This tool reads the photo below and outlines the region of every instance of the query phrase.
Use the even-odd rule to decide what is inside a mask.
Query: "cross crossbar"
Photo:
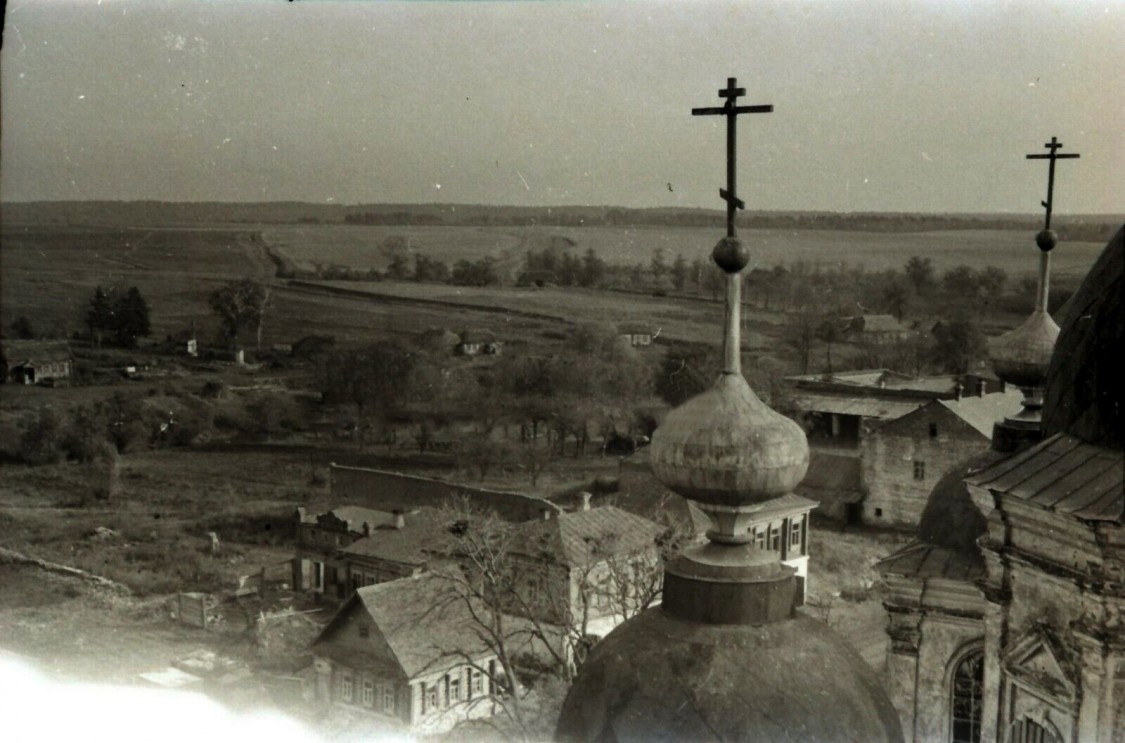
[[[1050,151],[1045,154],[1029,154],[1024,157],[1030,160],[1037,160],[1044,159],[1049,160],[1048,187],[1047,197],[1046,201],[1041,201],[1041,205],[1045,208],[1045,231],[1050,229],[1053,206],[1053,191],[1056,161],[1060,159],[1077,159],[1081,156],[1076,153],[1061,154],[1057,152],[1063,145],[1054,135],[1050,142],[1043,144]]]
[[[719,97],[727,99],[722,107],[704,107],[692,109],[692,115],[722,115],[727,117],[727,187],[720,189],[720,196],[727,204],[727,236],[733,238],[735,234],[735,209],[745,209],[745,203],[736,196],[736,117],[740,114],[769,113],[773,112],[773,104],[742,106],[735,106],[735,100],[745,95],[746,90],[737,86],[736,78],[728,78],[727,87],[718,91]]]

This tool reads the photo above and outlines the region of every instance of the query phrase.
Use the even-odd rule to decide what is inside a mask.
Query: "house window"
[[[925,461],[915,460],[913,463],[913,479],[917,481],[921,481],[925,479]]]
[[[453,704],[461,700],[461,678],[456,678],[449,681],[449,703]]]
[[[780,527],[771,525],[769,535],[769,549],[773,551],[780,551]]]
[[[342,701],[351,703],[353,699],[353,681],[351,672],[344,672],[341,674],[340,689],[340,696]]]
[[[483,684],[482,675],[480,671],[473,670],[471,673],[472,683],[472,694],[483,694]]]
[[[801,543],[802,529],[802,521],[795,521],[791,524],[790,531],[790,547],[799,548]]]
[[[395,694],[393,685],[389,684],[381,685],[381,710],[385,713],[394,715],[395,710]]]
[[[427,698],[427,708],[432,710],[438,708],[438,687],[435,685],[430,687],[429,686]]]
[[[983,653],[979,650],[969,654],[959,662],[953,675],[952,684],[951,726],[953,743],[981,743],[981,709],[983,693]]]
[[[938,434],[938,427],[936,423],[929,423],[929,438],[937,438]]]
[[[875,508],[875,516],[878,517],[882,517],[883,513],[883,509],[879,508]]]
[[[371,709],[374,705],[375,695],[374,682],[369,679],[364,679],[362,686],[362,705]]]
[[[754,530],[753,537],[755,545],[760,549],[764,550],[766,547],[766,529],[755,527]]]

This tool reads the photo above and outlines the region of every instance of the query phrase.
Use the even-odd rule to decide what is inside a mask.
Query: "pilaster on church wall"
[[[885,686],[901,720],[905,743],[913,743],[917,680],[921,614],[917,611],[899,610],[889,612],[887,630],[889,638],[885,676]]]
[[[1000,660],[1005,634],[1007,609],[1006,605],[989,601],[984,620],[985,647],[984,652],[984,672],[982,702],[982,718],[981,741],[1000,741],[998,734],[1000,713],[1004,701],[1001,697],[1002,677]]]

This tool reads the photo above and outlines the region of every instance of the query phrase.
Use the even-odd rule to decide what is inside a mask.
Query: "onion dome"
[[[1036,310],[1018,327],[994,340],[990,349],[990,356],[995,373],[1002,380],[1022,388],[1032,388],[1041,386],[1046,378],[1056,341],[1060,331],[1059,327],[1045,310]]]
[[[621,627],[593,648],[564,703],[555,739],[562,743],[585,741],[759,741],[862,741],[869,743],[903,740],[899,720],[874,671],[824,624],[805,616],[757,626],[709,624],[683,620],[657,608],[647,611]]]
[[[756,514],[797,486],[809,468],[808,440],[799,425],[765,406],[742,376],[740,357],[741,271],[748,265],[749,253],[735,235],[734,209],[742,203],[734,196],[733,123],[728,127],[728,188],[721,192],[728,203],[727,234],[715,247],[712,258],[726,276],[722,374],[711,388],[671,412],[653,435],[649,451],[654,474],[665,485],[699,507],[712,520],[706,543],[689,546],[665,564],[662,603],[626,621],[592,649],[564,701],[556,733],[558,741],[902,741],[899,718],[871,668],[828,627],[798,612],[802,595],[794,567],[781,563],[780,554],[753,543],[748,532]],[[732,77],[721,95],[729,100],[725,109],[697,109],[692,113],[735,113],[773,107],[737,108],[732,102],[744,92]]]
[[[769,500],[793,490],[805,476],[809,461],[807,439],[801,427],[790,419],[773,411],[757,397],[741,374],[723,374],[710,389],[698,395],[670,413],[655,433],[649,449],[654,475],[675,492],[693,501],[733,506]]]
[[[1056,349],[1047,378],[1043,411],[1044,437],[1064,431],[1092,444],[1121,449],[1125,435],[1122,393],[1125,388],[1125,363],[1122,352],[1122,339],[1125,335],[1125,312],[1121,301],[1125,290],[1125,225],[1111,239],[1079,288],[1068,303]]]

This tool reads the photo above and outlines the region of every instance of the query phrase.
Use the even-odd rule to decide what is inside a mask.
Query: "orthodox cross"
[[[718,91],[719,96],[726,99],[725,105],[718,107],[692,108],[692,115],[723,115],[727,117],[727,187],[720,190],[720,195],[727,203],[727,236],[733,238],[735,234],[735,209],[745,209],[745,203],[736,196],[736,118],[738,114],[751,113],[769,113],[773,111],[773,104],[745,106],[736,106],[736,99],[746,95],[746,90],[736,86],[736,78],[729,77],[726,88]]]
[[[1057,159],[1076,159],[1081,156],[1075,153],[1071,154],[1058,154],[1057,152],[1063,145],[1053,136],[1051,141],[1043,146],[1049,150],[1048,154],[1027,154],[1025,159],[1049,159],[1049,171],[1047,200],[1040,203],[1046,210],[1045,229],[1050,229],[1053,200],[1053,189],[1055,173],[1055,164]]]

